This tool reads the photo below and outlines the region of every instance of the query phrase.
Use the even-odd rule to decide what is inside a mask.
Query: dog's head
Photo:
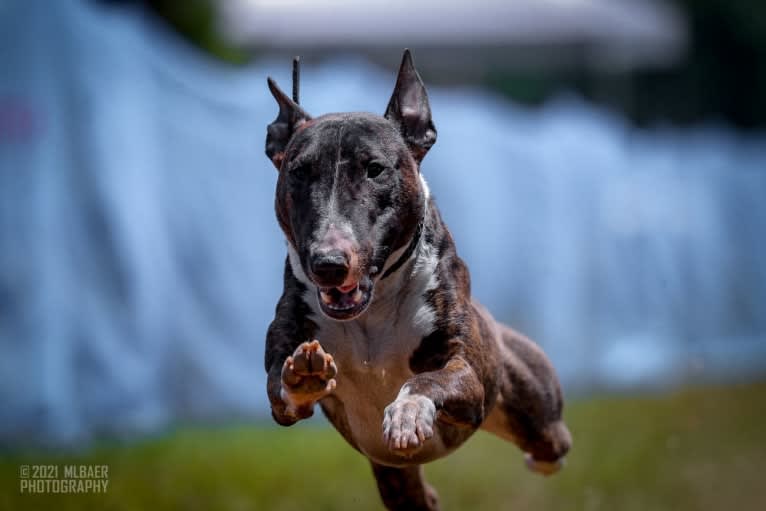
[[[276,198],[277,218],[301,266],[301,270],[316,287],[318,303],[325,315],[337,320],[353,319],[365,311],[371,300],[374,286],[384,273],[409,246],[424,216],[427,192],[419,175],[419,163],[437,138],[425,88],[414,66],[409,51],[405,51],[394,91],[383,116],[366,113],[327,114],[313,119],[269,78],[269,87],[279,106],[279,115],[267,128],[266,153],[279,171]]]

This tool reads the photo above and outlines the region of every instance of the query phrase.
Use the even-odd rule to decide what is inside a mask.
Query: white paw
[[[391,451],[404,456],[410,456],[419,450],[427,440],[434,436],[433,428],[436,411],[435,406],[432,400],[424,396],[416,394],[412,395],[403,390],[394,402],[388,405],[384,411],[383,430],[383,438]]]

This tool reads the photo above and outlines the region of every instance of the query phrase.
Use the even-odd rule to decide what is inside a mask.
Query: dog
[[[470,278],[420,170],[420,163],[437,138],[425,86],[416,70],[409,50],[405,50],[392,96],[383,116],[367,113],[333,113],[313,118],[268,78],[268,86],[280,109],[277,117],[267,128],[266,153],[279,171],[275,203],[276,216],[287,242],[283,292],[267,333],[265,363],[268,376],[267,391],[274,420],[285,427],[311,416],[316,403],[347,442],[370,460],[383,503],[389,509],[439,509],[437,492],[424,481],[421,465],[451,453],[480,427],[514,443],[525,452],[527,467],[546,475],[558,471],[571,444],[571,435],[562,419],[563,398],[555,371],[543,351],[529,339],[497,321],[471,295]]]

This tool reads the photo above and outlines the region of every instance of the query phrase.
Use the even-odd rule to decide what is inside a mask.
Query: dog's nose
[[[331,250],[333,251],[317,253],[312,256],[310,261],[311,271],[317,284],[323,287],[336,287],[341,285],[345,280],[349,271],[349,259],[346,253],[340,250]]]

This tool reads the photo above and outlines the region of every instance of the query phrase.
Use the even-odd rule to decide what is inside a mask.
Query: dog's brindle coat
[[[276,198],[276,216],[287,239],[288,253],[284,274],[284,291],[267,334],[266,357],[269,396],[275,421],[285,426],[312,415],[316,402],[336,428],[351,445],[370,459],[383,501],[389,509],[439,509],[435,491],[424,482],[420,465],[450,453],[480,427],[516,443],[526,454],[529,467],[545,474],[557,471],[572,439],[562,420],[562,396],[555,372],[543,352],[531,341],[498,322],[471,297],[469,275],[421,175],[418,165],[437,138],[425,89],[406,50],[392,97],[384,117],[363,113],[331,114],[313,119],[269,80],[269,86],[281,109],[277,118],[268,128],[266,152],[279,171]]]

